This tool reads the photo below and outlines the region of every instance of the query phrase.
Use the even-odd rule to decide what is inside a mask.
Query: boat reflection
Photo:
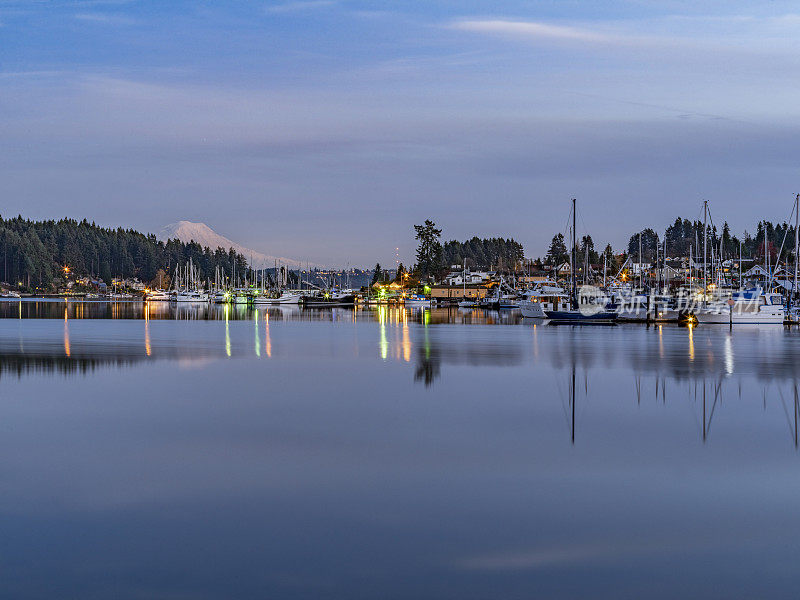
[[[633,330],[622,327],[611,336],[597,336],[582,329],[563,330],[563,334],[543,340],[537,332],[533,339],[533,356],[545,356],[554,370],[558,388],[563,389],[566,381],[566,398],[561,398],[569,424],[570,441],[574,444],[576,437],[576,409],[580,421],[581,406],[606,404],[611,400],[625,402],[632,398],[639,407],[648,397],[660,403],[686,403],[694,413],[699,439],[705,444],[710,438],[713,424],[727,397],[735,394],[750,409],[759,401],[762,414],[779,413],[785,419],[793,445],[798,447],[798,421],[800,417],[800,402],[798,398],[798,375],[800,371],[800,352],[797,333],[754,328],[730,331],[663,328]],[[607,385],[594,394],[588,382],[594,377],[607,381],[607,373],[614,373],[615,383],[611,394]],[[583,379],[584,385],[576,387],[576,380]]]

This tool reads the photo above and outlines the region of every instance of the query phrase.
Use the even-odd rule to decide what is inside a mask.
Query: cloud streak
[[[629,40],[623,37],[610,35],[582,28],[563,26],[531,21],[516,21],[496,19],[489,20],[462,20],[453,22],[449,26],[454,29],[472,32],[492,34],[517,38],[528,39],[562,40],[592,43],[618,43]]]
[[[590,23],[557,24],[540,21],[493,18],[478,19],[464,18],[451,21],[445,25],[450,29],[519,41],[536,42],[551,42],[568,44],[673,50],[678,48],[718,52],[726,49],[744,53],[760,53],[781,50],[795,53],[797,49],[797,37],[800,32],[800,16],[792,14],[762,18],[745,15],[734,15],[710,17],[668,16],[646,20],[599,21]]]
[[[111,25],[133,25],[137,23],[137,20],[127,16],[102,13],[80,13],[73,16],[75,19],[86,22]]]
[[[298,12],[330,7],[337,3],[332,0],[307,0],[305,1],[301,1],[289,2],[270,6],[265,9],[267,13],[287,13]]]

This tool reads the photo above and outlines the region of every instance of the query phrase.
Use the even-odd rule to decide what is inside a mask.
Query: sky
[[[727,220],[737,234],[762,219],[787,220],[800,183],[800,8],[793,2],[642,0],[611,2],[580,0],[485,2],[474,0],[211,2],[96,0],[0,0],[0,214],[34,218],[85,217],[100,224],[153,231],[178,220],[200,221],[241,244],[263,252],[333,266],[413,263],[413,225],[432,218],[443,230],[443,239],[504,236],[522,241],[528,257],[543,256],[554,233],[566,231],[570,198],[578,198],[578,231],[622,251],[630,234],[647,226],[661,232],[677,217],[698,218],[707,199],[716,223]]]

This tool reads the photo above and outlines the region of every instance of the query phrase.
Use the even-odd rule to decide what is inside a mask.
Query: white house
[[[489,280],[491,276],[485,272],[472,272],[468,271],[465,273],[461,271],[459,272],[451,272],[445,279],[446,284],[451,286],[455,285],[474,284],[479,284]]]
[[[769,275],[763,265],[755,265],[743,274],[743,277],[750,279],[756,279],[765,280]],[[779,266],[773,270],[772,275],[773,278],[784,271],[783,267]]]

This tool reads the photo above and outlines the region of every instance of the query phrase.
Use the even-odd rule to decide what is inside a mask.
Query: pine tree
[[[559,233],[552,237],[552,239],[545,258],[545,263],[552,266],[559,266],[568,259],[568,255],[563,234]]]
[[[436,276],[443,266],[443,251],[442,246],[439,240],[442,230],[437,228],[434,222],[430,220],[426,220],[423,225],[415,225],[414,227],[416,234],[415,238],[419,243],[416,254],[417,263],[416,268],[422,279],[429,279]]]
[[[371,282],[371,285],[374,285],[380,281],[381,281],[382,277],[382,271],[380,263],[376,263]]]

